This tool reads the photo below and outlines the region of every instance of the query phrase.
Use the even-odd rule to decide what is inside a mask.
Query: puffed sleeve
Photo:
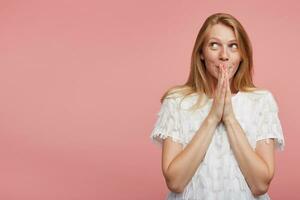
[[[166,139],[168,137],[172,138],[173,141],[178,143],[183,144],[182,130],[181,126],[179,108],[178,110],[177,102],[175,98],[165,98],[162,104],[161,105],[160,110],[157,115],[157,120],[150,136],[152,142],[160,147],[162,147],[162,140]]]
[[[275,142],[276,148],[282,151],[284,150],[285,142],[281,125],[280,120],[278,114],[279,111],[277,103],[274,97],[271,92],[267,92],[265,96],[263,97],[263,101],[260,108],[258,120],[258,129],[256,137],[256,141],[266,139],[267,144],[269,142],[268,138],[274,138]]]

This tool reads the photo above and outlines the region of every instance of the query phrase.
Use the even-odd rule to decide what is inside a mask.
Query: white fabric
[[[203,160],[196,171],[193,177],[182,193],[174,193],[170,191],[167,196],[167,200],[234,200],[271,199],[267,193],[255,198],[252,194],[241,172],[230,146],[224,124],[220,123],[217,127],[209,147]],[[232,97],[233,110],[238,121],[245,133],[252,148],[255,149],[257,141],[270,138],[275,138],[276,145],[276,149],[283,150],[285,144],[282,130],[278,114],[278,107],[276,101],[271,92],[267,90],[262,91],[248,92],[239,92]],[[158,113],[158,117],[153,130],[150,136],[151,140],[160,147],[162,147],[162,140],[169,137],[174,141],[183,145],[184,148],[189,143],[196,131],[197,131],[208,114],[212,105],[213,99],[209,99],[207,104],[203,107],[193,112],[186,110],[196,102],[198,95],[193,95],[182,100],[182,105],[178,105],[182,97],[170,98],[164,100]]]

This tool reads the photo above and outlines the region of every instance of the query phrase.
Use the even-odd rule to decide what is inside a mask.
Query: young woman
[[[162,103],[155,126],[150,137],[154,143],[162,147],[162,170],[167,186],[170,191],[167,200],[228,200],[271,199],[267,193],[275,171],[274,151],[277,147],[280,151],[284,149],[284,139],[278,113],[278,106],[274,97],[271,92],[265,89],[259,89],[254,86],[252,78],[253,70],[252,49],[250,41],[246,32],[238,20],[231,15],[222,13],[216,13],[207,18],[199,32],[192,52],[190,73],[187,82],[183,85],[170,88],[161,99]]]

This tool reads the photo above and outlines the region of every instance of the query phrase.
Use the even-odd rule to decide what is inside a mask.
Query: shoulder
[[[180,110],[182,109],[186,109],[190,107],[190,106],[194,104],[199,97],[200,96],[195,93],[187,95],[178,94],[177,92],[177,94],[173,94],[168,96],[164,99],[163,104],[167,104],[172,107]]]
[[[258,101],[264,101],[271,98],[274,98],[273,94],[270,90],[266,89],[258,88],[257,89],[253,91],[248,91],[250,92],[246,91],[242,92],[249,100]]]
[[[271,110],[276,111],[278,110],[278,106],[276,97],[273,92],[267,89],[259,89],[248,95],[255,99],[257,99],[257,106],[261,109],[267,109]]]
[[[251,91],[241,91],[243,98],[241,98],[243,103],[246,103],[253,108],[256,108],[260,110],[262,109],[266,109],[266,107],[270,107],[271,110],[278,110],[277,101],[272,91],[271,91],[267,89],[262,89],[261,88]]]
[[[263,102],[264,101],[276,101],[276,98],[272,91],[265,89],[262,89],[255,91],[255,94],[261,96]]]
[[[180,95],[173,95],[175,94],[167,96],[162,100],[162,107],[165,108],[166,108],[173,111],[179,109],[179,103],[182,98]]]
[[[256,88],[255,90],[247,92],[248,91],[242,92],[250,95],[261,96],[271,94],[273,93],[270,91],[270,90],[262,88]]]

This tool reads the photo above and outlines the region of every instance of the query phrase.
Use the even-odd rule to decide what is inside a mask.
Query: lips
[[[228,68],[230,69],[234,66],[231,65],[230,64]],[[218,68],[219,68],[219,65],[215,66]],[[226,65],[225,64],[225,66],[226,66]]]

